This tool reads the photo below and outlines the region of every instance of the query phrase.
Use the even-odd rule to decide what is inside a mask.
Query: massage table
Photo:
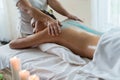
[[[79,56],[74,54],[72,51],[65,47],[57,44],[51,43],[44,43],[46,44],[41,44],[38,48],[20,49],[10,49],[9,44],[5,45],[0,47],[0,69],[3,69],[7,67],[10,67],[10,61],[9,63],[10,58],[14,57],[14,56],[18,57],[21,61],[22,69],[30,71],[30,75],[35,74],[40,77],[41,80],[100,80],[99,78],[91,74],[85,73],[80,70],[83,67],[91,61],[92,60],[90,60],[86,58],[82,58]],[[62,23],[62,24],[67,26],[68,25],[73,25],[81,28],[87,31],[95,34],[102,35],[102,33],[100,32],[98,32],[80,24],[78,24],[80,23],[75,21],[69,20],[67,20]]]

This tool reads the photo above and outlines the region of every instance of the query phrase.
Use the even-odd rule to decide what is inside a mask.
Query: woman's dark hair
[[[47,15],[48,15],[54,19],[56,20],[57,18],[52,14],[47,11],[43,10],[40,10]]]

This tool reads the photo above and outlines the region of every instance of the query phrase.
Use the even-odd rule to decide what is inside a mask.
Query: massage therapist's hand
[[[67,19],[70,19],[82,22],[84,21],[82,20],[77,17],[73,15],[69,14],[67,17],[69,18]]]
[[[35,24],[33,24],[34,29],[33,32],[36,33],[46,28],[47,26],[48,28],[48,34],[52,36],[58,36],[61,32],[61,24],[58,20],[50,19],[52,20],[48,20],[43,22],[38,20],[39,21],[35,21]],[[34,28],[34,26],[35,26],[35,27]]]
[[[48,21],[47,25],[48,27],[48,34],[52,36],[58,36],[61,32],[61,26],[62,26],[60,22],[58,20],[54,20],[52,21]]]

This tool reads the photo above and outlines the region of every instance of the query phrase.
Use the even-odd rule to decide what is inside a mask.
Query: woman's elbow
[[[9,47],[12,49],[16,49],[17,48],[16,44],[12,41],[9,43]]]

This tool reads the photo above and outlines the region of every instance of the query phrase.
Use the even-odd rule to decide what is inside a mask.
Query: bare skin
[[[39,32],[32,35],[28,36],[24,38],[18,39],[11,41],[9,45],[10,45],[11,48],[16,49],[20,49],[34,46],[35,45],[39,45],[43,43],[48,43],[48,42],[52,43],[56,43],[64,46],[68,48],[74,52],[74,53],[83,57],[92,58],[93,58],[93,56],[95,49],[90,47],[91,46],[96,46],[98,42],[99,38],[99,36],[89,33],[84,31],[79,28],[75,27],[70,27],[68,28],[62,28],[62,33],[58,36],[49,36],[47,32],[48,30],[48,28],[43,29],[45,30],[39,31]]]

